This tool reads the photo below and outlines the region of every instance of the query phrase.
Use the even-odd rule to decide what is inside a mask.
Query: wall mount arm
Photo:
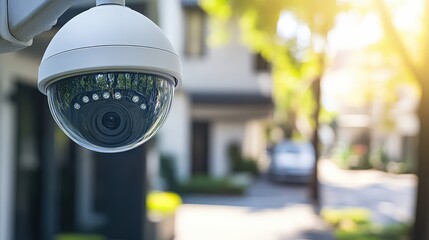
[[[75,4],[84,2],[89,0],[34,0],[30,1],[26,0],[0,0],[0,53],[6,53],[20,50],[26,47],[31,46],[33,38],[42,32],[50,30],[56,23],[58,18],[68,9]]]

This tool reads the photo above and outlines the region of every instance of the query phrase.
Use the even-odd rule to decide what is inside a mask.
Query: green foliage
[[[100,235],[86,234],[68,233],[62,233],[64,234],[60,234],[55,237],[55,240],[103,240],[107,239],[105,237]]]
[[[388,163],[388,158],[382,147],[378,147],[376,148],[371,150],[370,156],[369,160],[372,167],[378,170],[386,171],[386,166]]]
[[[383,149],[381,148],[378,148],[371,150],[370,159],[370,163],[372,167],[378,170],[384,171],[395,174],[412,173],[416,172],[415,171],[413,164],[414,160],[409,160],[405,159],[404,161],[397,162],[399,161],[390,161],[387,155]]]
[[[180,185],[180,193],[205,194],[212,194],[233,195],[241,195],[245,193],[245,186],[239,185],[234,183],[228,178],[214,178],[207,176],[202,175],[198,176],[195,176],[188,181]]]
[[[232,11],[231,7],[229,4],[229,0],[206,0],[204,1],[200,1],[201,7],[211,14],[217,18],[227,20],[231,17]]]
[[[412,173],[416,173],[413,164],[408,161],[399,162],[393,161],[391,161],[386,164],[385,171],[390,172],[388,173],[399,174]]]
[[[297,119],[307,120],[310,124],[314,124],[313,114],[316,106],[313,95],[312,82],[323,74],[324,66],[324,47],[329,30],[333,27],[338,8],[335,0],[293,0],[287,1],[279,0],[199,0],[201,7],[210,15],[213,29],[209,39],[223,39],[219,41],[212,41],[223,43],[228,29],[228,21],[238,21],[241,31],[241,41],[252,50],[262,55],[272,66],[274,87],[273,88],[273,98],[276,109],[275,119],[279,123],[284,124],[284,128],[296,130],[295,123]],[[283,37],[278,34],[278,27],[288,28],[289,26],[278,26],[280,16],[286,13],[294,17],[298,26],[294,36]],[[304,40],[298,33],[309,32],[309,40]]]
[[[234,162],[233,169],[233,171],[239,173],[241,172],[250,173],[254,175],[258,175],[259,173],[259,169],[257,163],[254,159],[248,158],[244,158],[239,161]]]
[[[178,180],[176,175],[175,166],[175,161],[173,156],[162,154],[160,160],[160,173],[161,177],[165,180],[167,187],[166,191],[177,192],[178,190]]]
[[[250,173],[254,175],[258,175],[259,173],[259,169],[257,163],[255,159],[247,158],[243,157],[241,153],[241,150],[238,144],[231,144],[228,150],[228,152],[231,164],[231,170],[238,173],[243,172]]]
[[[332,209],[324,209],[321,214],[322,217],[327,223],[336,228],[346,228],[350,227],[350,224],[360,224],[362,225],[369,224],[370,220],[371,214],[367,209],[361,208],[348,208],[346,209],[342,209],[338,210]]]
[[[335,161],[341,168],[357,170],[360,169],[368,169],[372,167],[370,163],[369,158],[368,146],[363,144],[356,144],[354,145],[350,145],[342,146],[338,147],[334,156]]]
[[[335,236],[337,240],[406,240],[410,238],[408,238],[409,226],[404,224],[396,224],[385,227],[385,228],[381,227],[377,227],[372,225],[360,226],[357,229],[348,231],[349,230],[336,230]]]
[[[341,168],[354,170],[365,169],[369,169],[371,168],[395,174],[415,173],[414,159],[405,159],[402,161],[393,161],[389,159],[385,151],[380,147],[373,147],[370,151],[366,145],[360,144],[356,144],[354,145],[345,145],[337,147],[335,152],[333,158],[336,164]]]
[[[398,223],[385,226],[379,226],[371,222],[371,214],[367,209],[359,208],[349,208],[340,210],[328,209],[323,210],[321,214],[323,219],[335,229],[335,236],[337,240],[404,240],[408,239],[410,228],[410,224]]]

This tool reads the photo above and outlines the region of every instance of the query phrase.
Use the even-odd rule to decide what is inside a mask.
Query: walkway
[[[184,200],[186,204],[181,207],[178,213],[176,229],[177,236],[176,240],[285,240],[298,239],[321,240],[332,240],[331,234],[329,229],[323,221],[319,219],[308,202],[307,197],[307,190],[305,186],[295,185],[275,185],[268,182],[264,179],[256,181],[245,197],[238,197],[200,196],[186,197]]]
[[[374,222],[381,224],[389,224],[395,222],[411,222],[414,216],[415,198],[416,193],[417,177],[411,174],[396,175],[374,170],[365,170],[357,171],[343,170],[336,167],[331,161],[323,160],[320,164],[320,180],[322,184],[322,206],[325,208],[332,208],[361,207],[369,209],[372,213]]]

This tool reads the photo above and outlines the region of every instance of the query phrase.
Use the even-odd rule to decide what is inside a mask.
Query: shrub
[[[243,172],[250,173],[254,175],[258,175],[259,173],[259,169],[256,160],[251,158],[246,158],[242,156],[241,151],[241,150],[238,144],[231,144],[228,150],[228,152],[231,164],[231,170],[234,172]]]
[[[351,169],[367,169],[371,168],[371,166],[369,160],[368,148],[366,145],[362,144],[357,144],[349,146],[338,147],[334,156],[338,165],[342,168]]]
[[[339,227],[344,225],[348,222],[350,222],[354,224],[366,224],[370,222],[370,218],[371,214],[367,209],[361,208],[346,208],[348,209],[333,210],[335,209],[323,210],[321,214],[323,219],[329,223],[331,225],[335,227]]]
[[[407,240],[410,229],[410,225],[402,223],[397,223],[385,226],[379,226],[371,222],[371,215],[368,210],[361,208],[348,208],[350,209],[334,210],[322,210],[322,218],[332,226],[335,230],[335,236],[337,240]]]
[[[146,202],[148,211],[152,213],[163,214],[171,214],[175,213],[177,209],[182,203],[180,196],[174,193],[170,192],[165,192],[153,191],[148,193],[147,200]]]
[[[384,171],[386,170],[386,166],[388,162],[388,157],[382,147],[374,147],[376,148],[372,150],[370,156],[370,163],[375,169]]]
[[[213,178],[206,176],[195,176],[188,181],[180,185],[179,190],[180,188],[180,193],[186,193],[209,194],[217,194],[236,195],[240,195],[244,194],[245,190],[245,186],[234,184],[230,179],[226,178]]]
[[[355,145],[339,147],[337,148],[333,157],[337,165],[342,168],[349,169],[367,169],[372,168],[383,171],[396,174],[411,173],[415,173],[415,160],[409,156],[408,158],[401,161],[394,161],[390,160],[383,148],[379,146],[373,147],[370,152],[365,144],[356,144]]]
[[[99,235],[83,234],[71,233],[63,233],[65,234],[60,234],[55,237],[55,240],[105,240],[105,237]]]
[[[259,171],[257,163],[255,160],[248,158],[244,158],[237,161],[233,162],[233,166],[232,168],[233,172],[243,172],[250,173],[254,175],[258,175],[259,173]]]
[[[175,164],[174,157],[167,155],[162,154],[160,160],[160,173],[161,177],[165,180],[166,184],[166,189],[167,191],[176,192],[178,191],[178,182],[175,170]]]

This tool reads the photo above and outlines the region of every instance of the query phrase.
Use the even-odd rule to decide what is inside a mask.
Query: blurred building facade
[[[74,16],[90,7],[96,1],[82,0],[83,4],[67,11],[54,29],[35,38],[33,46],[17,53],[0,55],[0,240],[39,240],[53,239],[56,235],[66,232],[91,233],[101,234],[109,239],[143,239],[145,221],[146,151],[150,143],[129,152],[117,154],[105,154],[93,153],[78,146],[67,138],[55,124],[49,112],[46,97],[37,90],[37,76],[38,66],[48,43],[58,29]],[[210,31],[210,21],[195,1],[165,0],[127,0],[127,5],[156,21],[172,41],[183,59],[184,83],[176,92],[169,118],[156,138],[159,151],[148,151],[155,161],[159,153],[173,156],[178,177],[183,181],[195,174],[207,174],[213,176],[224,176],[230,173],[228,149],[232,144],[239,144],[247,155],[256,158],[265,153],[263,122],[272,110],[269,86],[269,67],[256,56],[240,45],[236,36],[232,36],[232,41],[225,46],[209,47],[204,41]],[[148,163],[149,167],[158,164]],[[156,173],[148,173],[155,177]]]
[[[241,146],[244,155],[257,159],[265,152],[265,137],[263,123],[272,110],[272,103],[270,94],[269,65],[262,61],[259,57],[240,45],[239,32],[238,26],[231,25],[231,41],[225,45],[217,46],[207,45],[206,40],[212,29],[210,18],[199,7],[196,0],[160,0],[158,3],[160,26],[171,40],[174,46],[181,56],[183,67],[184,82],[182,86],[176,93],[170,115],[158,137],[161,153],[170,155],[175,159],[179,180],[183,181],[196,174],[203,174],[218,177],[226,176],[231,172],[228,153],[229,147],[234,144]]]

